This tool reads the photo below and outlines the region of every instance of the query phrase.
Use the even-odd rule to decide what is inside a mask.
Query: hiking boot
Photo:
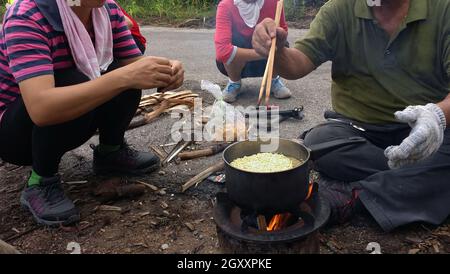
[[[228,103],[232,103],[236,101],[238,96],[241,92],[241,83],[233,83],[229,81],[222,93],[223,97],[223,100]]]
[[[160,160],[157,156],[150,152],[141,152],[131,148],[128,144],[124,143],[118,151],[107,153],[103,153],[99,152],[98,147],[91,145],[91,147],[94,151],[94,160],[93,164],[94,172],[98,174],[104,174],[115,173],[135,175],[141,175],[155,171],[160,168]]]
[[[47,226],[53,226],[68,225],[80,221],[80,213],[72,201],[65,196],[59,175],[51,178],[42,178],[39,185],[28,187],[22,192],[20,200],[22,206],[30,211],[37,222]]]
[[[280,77],[279,75],[278,77],[272,80],[272,86],[271,91],[276,99],[287,99],[291,97],[292,95],[291,91],[288,89],[282,81]]]
[[[350,183],[346,183],[337,181],[331,179],[325,178],[321,176],[318,183],[319,185],[319,192],[329,201],[331,208],[331,216],[329,222],[330,225],[337,224],[342,224],[349,221],[355,214],[361,212],[363,209],[363,205],[359,199],[359,195],[362,189]]]

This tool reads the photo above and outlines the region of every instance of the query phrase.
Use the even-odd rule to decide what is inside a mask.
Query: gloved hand
[[[437,151],[443,143],[444,133],[446,126],[446,119],[444,113],[440,107],[435,104],[429,104],[425,106],[410,106],[403,111],[397,112],[396,111],[395,116],[398,121],[408,123],[412,128],[410,135],[398,146],[394,146],[388,147],[385,151],[385,155],[389,160],[388,164],[391,169],[395,169],[421,161],[429,157]]]

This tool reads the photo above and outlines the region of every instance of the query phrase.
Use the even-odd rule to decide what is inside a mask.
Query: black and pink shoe
[[[35,220],[40,224],[48,226],[52,226],[69,225],[80,221],[80,213],[72,201],[65,196],[64,191],[61,185],[61,181],[59,175],[51,178],[43,178],[39,185],[28,187],[22,192],[20,200],[22,206],[31,212]]]
[[[364,211],[364,207],[359,198],[362,189],[354,184],[350,183],[342,182],[322,177],[321,175],[318,181],[319,187],[319,191],[329,202],[331,206],[331,216],[328,224],[331,225],[338,224],[342,224],[349,221],[354,215],[360,212]]]

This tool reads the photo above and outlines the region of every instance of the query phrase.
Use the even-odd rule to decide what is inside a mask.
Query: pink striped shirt
[[[64,32],[55,1],[41,0],[18,0],[7,10],[0,35],[0,120],[9,105],[21,96],[18,83],[31,78],[44,75],[53,75],[55,71],[75,67],[69,46]],[[124,15],[114,0],[106,0],[105,4],[109,12],[112,26],[114,45],[114,59],[123,59],[137,57],[142,55],[135,43],[124,19]]]

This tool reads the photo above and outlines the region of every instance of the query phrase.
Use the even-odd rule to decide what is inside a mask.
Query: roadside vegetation
[[[181,21],[195,18],[214,17],[217,5],[220,0],[117,0],[131,15],[141,20],[148,21],[145,19],[158,19],[164,22],[181,22]],[[298,21],[310,16],[312,10],[316,10],[328,0],[285,0],[285,4],[286,16],[288,21]]]
[[[203,22],[209,22],[208,26],[213,27],[216,8],[220,0],[115,0],[126,9],[130,15],[134,17],[143,24],[174,25],[191,20],[197,19]],[[326,0],[285,0],[285,12],[288,21],[297,22],[310,21],[314,16],[318,9]],[[7,0],[0,0],[0,15],[3,17]]]

